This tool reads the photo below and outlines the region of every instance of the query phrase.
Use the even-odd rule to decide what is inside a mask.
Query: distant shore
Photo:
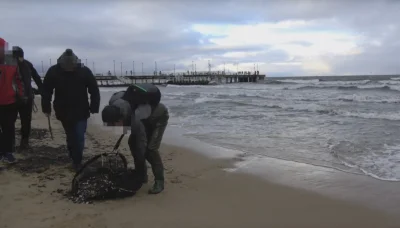
[[[392,78],[400,78],[400,74],[377,75],[371,75],[344,75],[324,76],[269,76],[265,77],[265,81],[272,80],[308,80],[321,79],[324,81],[334,81],[339,80],[350,81],[355,80],[353,81],[362,80],[388,80]]]

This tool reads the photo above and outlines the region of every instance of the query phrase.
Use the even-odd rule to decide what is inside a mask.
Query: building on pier
[[[167,74],[161,74],[149,76],[150,75],[120,76],[114,76],[110,75],[106,76],[96,76],[99,86],[104,87],[120,87],[126,86],[130,84],[137,83],[169,84],[184,85],[198,85],[221,84],[235,83],[254,82],[252,83],[265,80],[265,75],[260,75],[258,71],[252,72],[240,72],[231,74],[227,74],[222,71],[217,71],[215,72],[190,72],[178,74],[172,75],[174,74],[165,75]]]

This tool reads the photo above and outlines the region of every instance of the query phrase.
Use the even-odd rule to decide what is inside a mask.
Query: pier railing
[[[127,86],[134,83],[143,83],[164,84],[187,85],[200,85],[221,84],[236,83],[253,82],[253,83],[264,80],[265,75],[253,74],[193,74],[189,75],[166,75],[150,76],[146,75],[126,76],[96,76],[96,79],[100,87],[119,87]]]

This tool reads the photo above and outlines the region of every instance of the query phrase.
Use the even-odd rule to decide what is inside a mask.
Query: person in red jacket
[[[24,93],[24,87],[23,82],[20,76],[17,63],[13,57],[11,51],[9,54],[7,48],[7,43],[4,39],[0,38],[0,132],[0,160],[9,163],[14,163],[16,160],[13,154],[15,151],[15,124],[17,117],[17,104],[26,100]]]

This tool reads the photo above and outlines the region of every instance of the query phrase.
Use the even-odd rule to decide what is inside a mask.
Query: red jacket
[[[9,53],[6,53],[5,62],[0,63],[0,105],[7,105],[15,103],[20,99],[22,99],[24,95],[24,88],[22,79],[19,71],[17,62],[12,58]],[[5,46],[1,46],[0,49],[1,50],[5,51]],[[0,42],[0,45],[6,45],[2,42]]]

